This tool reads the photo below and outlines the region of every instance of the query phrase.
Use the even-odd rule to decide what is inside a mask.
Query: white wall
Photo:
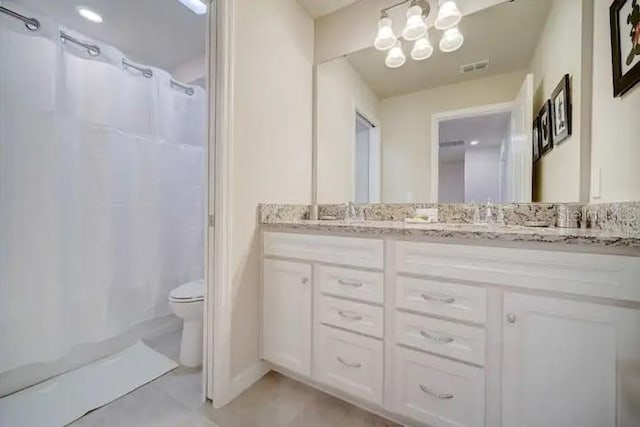
[[[465,161],[453,161],[451,162],[444,162],[440,163],[438,172],[439,174],[438,182],[439,190],[438,195],[440,203],[464,203],[465,195]]]
[[[234,0],[232,44],[233,133],[230,143],[231,157],[230,193],[232,206],[231,243],[231,263],[233,287],[231,346],[231,373],[234,377],[259,361],[259,335],[260,317],[259,294],[259,250],[255,208],[259,202],[278,203],[309,204],[311,197],[312,77],[314,29],[313,21],[295,0]]]
[[[582,87],[583,78],[587,78],[582,66],[582,47],[583,27],[582,0],[554,0],[546,23],[530,65],[530,70],[534,76],[534,118],[566,73],[571,75],[573,115],[572,135],[535,164],[533,201],[556,202],[578,202],[581,197],[582,158],[583,150],[588,150],[588,135],[583,135],[582,126],[582,110],[583,106]],[[591,24],[584,23],[588,28]]]
[[[593,82],[592,157],[592,176],[593,180],[591,200],[595,202],[628,201],[640,201],[640,83],[621,98],[613,98],[611,54],[609,20],[609,0],[595,0]]]
[[[431,118],[433,114],[489,104],[514,101],[526,75],[525,70],[489,77],[466,82],[384,99],[380,103],[380,114],[382,121],[383,182],[382,203],[425,201],[430,200],[431,131]]]
[[[465,151],[464,171],[465,177],[465,203],[474,203],[472,202],[485,203],[490,199],[493,203],[500,202],[500,146],[492,146],[484,148],[470,148]]]
[[[356,110],[362,114],[375,125],[379,125],[378,99],[374,92],[370,89],[345,58],[341,58],[321,64],[317,70],[317,188],[317,203],[342,203],[353,200],[354,194],[355,134]]]

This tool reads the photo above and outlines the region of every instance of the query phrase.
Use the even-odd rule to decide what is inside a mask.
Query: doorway
[[[378,203],[380,199],[380,154],[379,131],[375,124],[365,117],[362,113],[356,112],[355,123],[354,166],[354,202],[361,204]]]
[[[431,121],[431,147],[430,202],[457,203],[485,202],[489,199],[494,202],[503,203],[530,203],[532,199],[532,177],[533,151],[531,122],[533,115],[533,75],[528,73],[515,99],[511,102],[492,104],[434,114]],[[494,149],[481,150],[490,146],[500,146],[499,152]],[[456,165],[445,165],[441,174],[440,167],[448,161]],[[466,164],[481,154],[487,154],[482,158]],[[508,133],[505,128],[504,122],[508,122]],[[464,178],[460,177],[460,171],[464,171]],[[476,165],[480,166],[480,170],[473,170]]]
[[[502,111],[441,121],[439,125],[439,184],[438,193],[440,203],[478,203],[490,201],[500,203],[509,200],[512,169],[512,163],[510,157],[510,131],[511,111]]]

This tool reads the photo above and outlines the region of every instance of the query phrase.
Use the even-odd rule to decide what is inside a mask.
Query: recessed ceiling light
[[[474,140],[470,142],[470,145],[474,146],[479,144],[479,141],[478,140]]]
[[[181,3],[188,8],[193,12],[196,14],[201,15],[206,13],[207,11],[207,5],[201,0],[177,0]]]
[[[78,13],[84,18],[92,22],[97,23],[102,23],[103,19],[101,15],[94,11],[83,6],[78,6],[77,9]]]

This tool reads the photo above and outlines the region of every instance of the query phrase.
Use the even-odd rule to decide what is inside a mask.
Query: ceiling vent
[[[464,146],[465,145],[465,141],[463,140],[452,140],[454,141],[450,141],[440,142],[439,145],[442,148],[448,148],[460,146]]]
[[[481,61],[469,64],[462,65],[460,68],[460,73],[463,74],[485,70],[489,68],[489,60],[485,60]]]

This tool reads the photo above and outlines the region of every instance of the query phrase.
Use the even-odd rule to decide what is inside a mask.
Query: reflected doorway
[[[354,169],[355,173],[354,180],[354,202],[359,204],[380,203],[380,146],[379,129],[375,124],[360,113],[356,111],[355,124],[355,142]]]

